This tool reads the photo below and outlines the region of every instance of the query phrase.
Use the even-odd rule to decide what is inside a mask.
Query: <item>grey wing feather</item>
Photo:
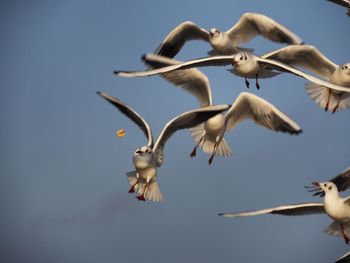
[[[152,132],[150,127],[147,123],[138,113],[128,106],[126,105],[118,99],[106,93],[102,92],[97,92],[97,94],[109,102],[116,107],[127,117],[137,124],[141,130],[142,130],[148,140],[148,146],[153,146],[153,139]]]
[[[162,157],[165,144],[168,139],[178,130],[182,129],[191,128],[200,124],[210,118],[228,109],[229,105],[217,105],[215,106],[210,106],[204,107],[186,112],[176,117],[167,123],[164,127],[161,133],[155,143],[153,149],[154,152]]]
[[[292,134],[298,134],[302,132],[302,130],[299,125],[279,110],[274,106],[265,100],[253,94],[246,92],[242,92],[237,98],[228,111],[226,115],[226,130],[230,131],[237,125],[242,121],[246,119],[251,119],[259,125],[272,130],[277,131],[286,132]]]
[[[172,58],[178,53],[186,42],[192,40],[203,40],[209,42],[209,32],[206,30],[197,26],[197,25],[189,21],[187,21],[182,23],[173,29],[166,37],[155,51],[154,53],[160,55]]]
[[[196,59],[169,66],[164,67],[156,69],[143,71],[114,71],[115,74],[122,77],[139,77],[150,76],[164,73],[175,70],[182,69],[187,69],[196,67],[217,66],[224,66],[232,64],[234,58],[234,54],[229,56],[213,56]],[[142,58],[145,60],[149,54],[147,54]]]
[[[255,210],[243,212],[231,213],[222,213],[218,214],[221,216],[228,217],[240,217],[253,216],[265,214],[275,214],[291,216],[307,215],[312,214],[320,214],[325,213],[324,207],[322,203],[299,203],[301,204],[296,204],[280,206],[272,208],[265,209],[259,210]]]
[[[279,61],[286,64],[297,67],[302,67],[311,71],[327,79],[331,76],[338,66],[321,53],[316,47],[309,45],[290,45],[263,55],[262,58],[278,60]]]
[[[164,78],[176,86],[180,86],[185,90],[192,94],[197,98],[199,102],[201,107],[212,105],[212,96],[210,84],[208,78],[201,72],[195,68],[180,70],[176,70],[161,74]],[[182,62],[176,60],[161,56],[149,54],[150,55],[145,56],[144,61],[147,65],[153,68],[158,68],[181,63]]]
[[[236,44],[248,42],[249,40],[258,35],[260,35],[269,40],[276,42],[290,44],[301,44],[303,43],[302,39],[285,27],[274,20],[264,15],[256,13],[246,13],[241,16],[239,20],[227,33],[232,41]]]

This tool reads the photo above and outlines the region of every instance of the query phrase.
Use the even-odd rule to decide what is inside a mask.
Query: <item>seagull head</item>
[[[331,194],[338,194],[338,190],[336,185],[334,183],[330,182],[313,182],[312,184],[314,185],[315,189],[323,190],[322,191],[326,194],[324,195]]]
[[[345,63],[347,64],[343,64],[341,67],[341,71],[348,75],[350,75],[350,63]]]
[[[239,52],[234,55],[233,64],[236,64],[236,68],[237,67],[240,65],[244,64],[248,61],[250,60],[250,55],[246,52]]]
[[[153,159],[153,152],[151,147],[146,145],[147,146],[143,146],[135,150],[134,154],[133,155],[133,160],[135,167],[139,169],[143,169],[149,167]]]
[[[219,36],[221,32],[218,28],[212,28],[211,30],[210,28],[209,35],[211,39]]]

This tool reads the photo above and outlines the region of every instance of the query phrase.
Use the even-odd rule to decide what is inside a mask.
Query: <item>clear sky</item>
[[[338,64],[350,61],[349,42],[350,19],[344,8],[322,0],[298,1],[187,1],[0,1],[0,60],[1,88],[0,119],[1,123],[0,178],[0,262],[105,262],[302,262],[331,262],[349,250],[342,239],[324,234],[323,230],[332,220],[322,215],[299,217],[265,216],[239,219],[221,218],[216,213],[264,208],[289,203],[321,200],[310,195],[303,187],[313,181],[330,179],[350,165],[349,110],[334,114],[326,113],[309,98],[304,89],[305,80],[287,74],[261,81],[259,92],[253,87],[249,90],[272,103],[296,121],[304,130],[303,134],[295,136],[272,132],[246,121],[225,137],[235,155],[229,158],[216,158],[210,168],[207,163],[209,156],[200,151],[193,160],[189,156],[194,144],[187,130],[176,133],[166,145],[164,165],[158,170],[158,181],[164,197],[164,203],[140,202],[127,192],[129,186],[124,173],[133,170],[132,152],[147,141],[141,131],[118,111],[95,94],[99,89],[117,97],[136,110],[150,123],[156,136],[165,123],[178,114],[198,106],[195,98],[158,77],[131,79],[119,78],[111,73],[117,69],[144,69],[139,57],[146,52],[152,52],[171,29],[183,21],[190,20],[207,29],[217,27],[227,31],[244,12],[260,12],[282,23]],[[247,90],[242,79],[230,74],[223,68],[202,68],[211,81],[214,103],[232,103],[240,92]],[[186,45],[176,58],[184,60],[205,56],[210,45],[194,41]],[[261,38],[257,38],[244,46],[253,48],[258,55],[281,47]],[[114,133],[122,127],[127,135],[120,140]]]

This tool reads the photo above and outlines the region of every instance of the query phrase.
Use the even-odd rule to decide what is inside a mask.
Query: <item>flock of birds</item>
[[[162,201],[163,197],[157,182],[157,168],[162,165],[164,158],[164,148],[166,141],[179,129],[189,129],[196,144],[189,156],[195,157],[198,147],[210,156],[208,161],[211,165],[215,156],[230,156],[232,152],[224,137],[225,133],[231,131],[243,120],[250,119],[259,125],[274,131],[298,135],[303,131],[296,122],[263,98],[248,92],[241,92],[232,104],[214,105],[209,80],[197,67],[218,66],[231,66],[230,72],[243,78],[248,89],[250,84],[249,79],[254,79],[256,88],[260,89],[260,79],[273,77],[283,73],[290,73],[310,81],[306,86],[306,90],[310,97],[322,108],[333,113],[350,107],[350,63],[339,65],[333,62],[321,53],[316,47],[304,44],[301,38],[279,23],[267,16],[255,13],[245,13],[231,29],[224,31],[214,28],[208,31],[191,22],[181,23],[170,32],[155,51],[142,57],[148,69],[141,71],[114,71],[120,77],[139,77],[159,74],[169,82],[180,87],[195,96],[199,103],[199,108],[181,114],[172,119],[165,125],[158,138],[154,140],[151,127],[136,111],[116,98],[104,92],[98,92],[99,95],[113,105],[140,128],[147,138],[147,144],[135,150],[133,160],[135,170],[126,174],[130,185],[129,193],[137,193],[137,200]],[[239,217],[265,214],[298,215],[325,213],[334,220],[326,229],[326,233],[343,237],[347,245],[350,241],[350,197],[344,198],[340,197],[339,192],[350,188],[350,167],[339,175],[323,183],[315,182],[307,189],[315,195],[324,196],[324,202],[294,204],[246,212],[222,213],[218,215],[226,217]],[[208,52],[209,56],[182,62],[173,59],[183,46],[189,40],[201,40],[209,43],[212,49]],[[254,50],[239,46],[259,35],[273,42],[287,44],[287,46],[260,56],[253,54]],[[350,252],[337,260],[337,262],[350,262]],[[304,69],[316,75],[305,74]]]

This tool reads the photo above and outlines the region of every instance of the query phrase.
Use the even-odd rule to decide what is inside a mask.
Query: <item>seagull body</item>
[[[321,183],[313,183],[315,187],[321,190],[325,193],[324,202],[322,203],[305,203],[281,206],[273,208],[234,213],[222,213],[218,215],[226,217],[239,217],[261,215],[271,213],[269,214],[291,215],[289,216],[297,215],[318,214],[325,213],[334,220],[325,230],[325,232],[331,235],[343,236],[346,243],[349,244],[350,226],[350,197],[345,198],[341,198],[335,184],[331,182],[325,182]]]
[[[139,114],[116,98],[113,97],[103,92],[98,92],[99,95],[116,107],[125,115],[138,125],[145,135],[148,140],[148,144],[137,149],[135,151],[133,155],[133,162],[135,167],[135,171],[129,172],[127,174],[131,187],[129,191],[131,193],[137,191],[139,195],[137,196],[138,200],[143,200],[162,201],[163,197],[160,191],[157,181],[157,168],[161,166],[164,158],[163,153],[164,147],[166,142],[177,130],[181,129],[190,128],[199,124],[211,117],[227,109],[228,105],[209,106],[186,112],[174,118],[166,124],[155,142],[154,142],[151,129],[147,123]]]
[[[205,29],[198,26],[192,22],[188,21],[182,23],[173,29],[166,37],[159,46],[154,53],[158,55],[161,55],[172,58],[178,53],[186,42],[192,40],[202,40],[210,43],[210,44],[214,50],[207,52],[211,55],[230,55],[238,52],[252,50],[239,47],[238,45],[246,42],[259,35],[274,42],[289,44],[302,44],[303,42],[298,36],[274,20],[264,15],[256,13],[244,13],[232,28],[225,32],[213,27],[209,32]]]
[[[311,98],[323,108],[327,111],[331,106],[333,113],[346,108],[350,108],[350,63],[346,63],[342,65],[335,64],[325,56],[316,48],[310,45],[292,45],[277,50],[264,55],[263,58],[273,59],[292,66],[305,68],[331,83],[348,88],[348,92],[338,92],[317,84],[307,84],[306,89]]]
[[[230,131],[243,120],[247,119],[251,119],[257,124],[275,131],[287,132],[291,134],[299,134],[302,130],[296,123],[268,102],[257,96],[243,91],[236,99],[226,113],[218,114],[208,120],[203,124],[191,128],[191,134],[197,144],[191,153],[191,157],[196,156],[196,150],[198,146],[205,152],[212,155],[209,160],[210,165],[215,155],[224,156],[228,156],[233,153],[224,138],[224,134]],[[208,106],[212,105],[212,96],[210,84],[208,78],[196,68],[172,71],[162,74],[165,79],[177,86],[179,86],[196,96],[201,106]],[[145,58],[145,63],[153,68],[162,67],[169,65],[176,65],[181,62],[164,57],[152,54]]]

